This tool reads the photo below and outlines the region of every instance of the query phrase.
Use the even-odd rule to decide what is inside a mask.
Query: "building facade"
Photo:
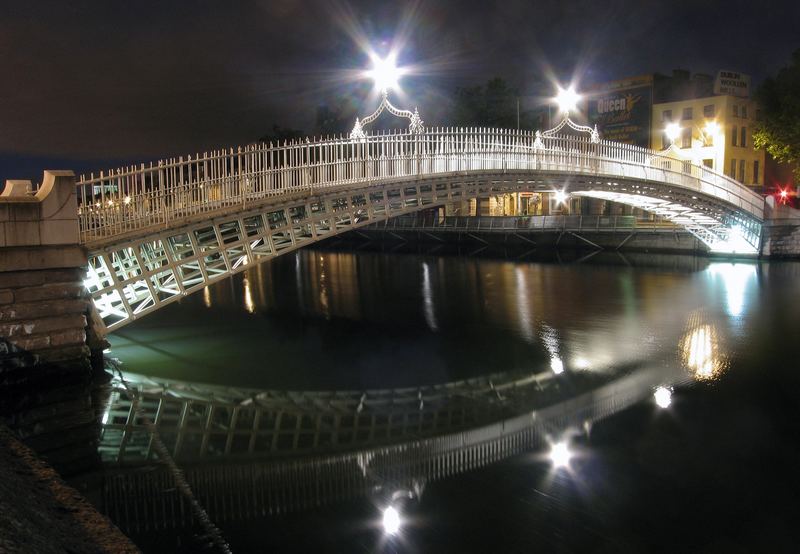
[[[654,104],[652,116],[651,147],[656,150],[668,148],[674,143],[676,150],[681,156],[720,172],[746,185],[759,188],[763,187],[766,156],[764,150],[753,148],[752,134],[760,114],[757,104],[752,99],[728,95],[716,95]]]

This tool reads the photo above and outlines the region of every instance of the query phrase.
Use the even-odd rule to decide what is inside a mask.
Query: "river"
[[[792,502],[798,456],[797,345],[800,338],[800,262],[735,262],[694,257],[603,253],[583,260],[578,254],[540,258],[522,252],[486,251],[471,257],[447,248],[427,252],[408,247],[393,250],[301,249],[213,285],[128,326],[111,336],[111,355],[121,360],[126,370],[163,379],[260,389],[351,390],[430,386],[499,373],[552,373],[565,381],[584,375],[626,375],[646,368],[663,374],[663,384],[672,390],[671,406],[659,410],[652,397],[599,423],[575,443],[585,456],[566,472],[554,473],[538,456],[525,455],[430,485],[404,526],[403,537],[387,542],[368,520],[376,509],[369,500],[221,527],[237,551],[326,549],[352,552],[388,548],[403,551],[506,551],[541,547],[546,551],[643,551],[675,548],[685,551],[754,551],[792,545],[797,537],[790,518],[799,512]],[[156,552],[154,535],[143,535],[140,543]]]

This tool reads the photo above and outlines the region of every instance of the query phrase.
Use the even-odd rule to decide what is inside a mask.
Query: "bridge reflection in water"
[[[534,374],[504,373],[434,386],[388,390],[313,392],[276,392],[172,382],[125,374],[130,390],[117,380],[104,421],[100,450],[108,470],[104,502],[110,517],[127,532],[186,526],[194,520],[187,502],[176,489],[172,474],[159,463],[143,415],[156,424],[159,436],[180,465],[197,498],[216,522],[253,518],[282,511],[307,508],[380,491],[420,490],[426,483],[480,467],[543,446],[570,433],[585,432],[595,422],[651,396],[657,387],[687,379],[684,373],[666,374],[644,364],[611,373],[574,372],[566,379],[552,371]]]

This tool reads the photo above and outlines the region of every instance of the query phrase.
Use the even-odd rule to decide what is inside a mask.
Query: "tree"
[[[518,89],[509,86],[503,78],[493,78],[483,86],[460,88],[456,90],[453,108],[453,121],[456,125],[465,126],[481,126],[513,129],[517,127],[518,107],[520,96]],[[530,111],[519,112],[520,128],[530,128],[534,126],[533,115]]]
[[[753,136],[753,143],[756,148],[764,148],[776,161],[795,164],[794,173],[796,178],[800,179],[800,48],[792,54],[791,63],[779,71],[776,77],[767,78],[756,92],[756,98],[760,105],[763,118]]]

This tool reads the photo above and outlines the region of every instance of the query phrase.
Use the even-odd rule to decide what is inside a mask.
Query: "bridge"
[[[162,380],[125,373],[125,384],[115,379],[105,414],[100,447],[107,473],[103,494],[107,514],[127,532],[192,525],[194,516],[152,443],[159,439],[193,485],[194,494],[216,521],[231,521],[329,503],[383,491],[422,489],[428,483],[493,463],[574,434],[586,433],[592,425],[653,395],[655,387],[688,381],[678,368],[669,371],[642,363],[641,367],[614,375],[572,373],[572,386],[565,387],[551,371],[497,373],[467,380],[415,388],[356,391],[282,391],[236,388]]]
[[[82,178],[77,183],[80,240],[90,254],[87,285],[106,331],[113,331],[177,299],[247,267],[339,233],[415,211],[497,194],[521,192],[551,192],[607,200],[641,208],[689,231],[712,251],[756,254],[759,250],[764,211],[763,198],[731,178],[677,156],[674,150],[660,152],[600,139],[595,129],[577,125],[566,116],[558,126],[546,132],[479,128],[423,128],[417,123],[405,131],[365,134],[358,124],[349,137],[297,140],[279,145],[254,145],[143,164]]]

